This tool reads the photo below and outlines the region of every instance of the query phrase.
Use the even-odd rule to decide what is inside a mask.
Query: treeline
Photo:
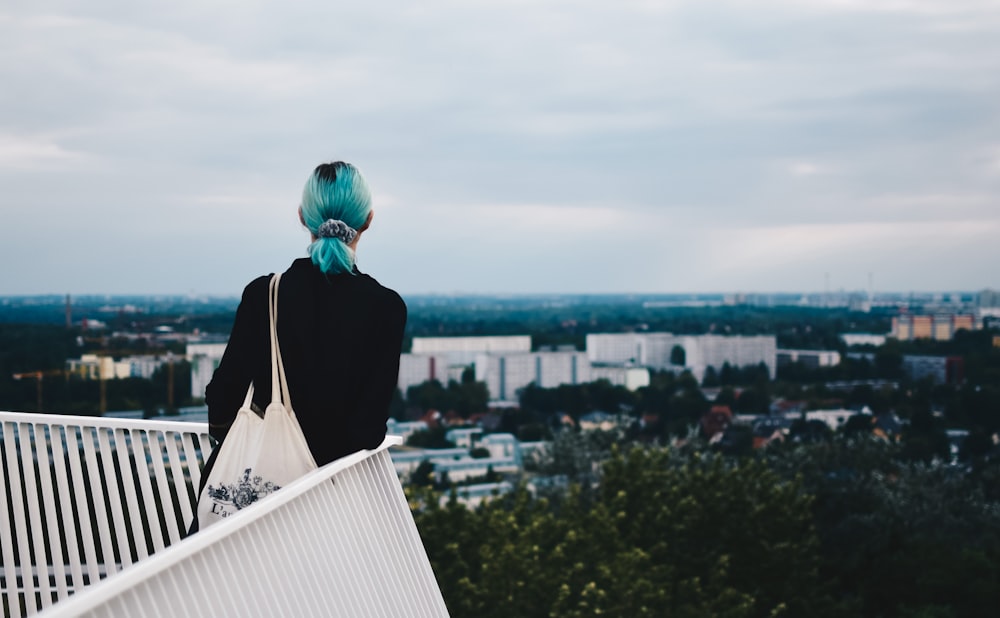
[[[899,341],[894,339],[888,339],[885,344],[877,348],[869,348],[854,355],[843,353],[841,363],[832,367],[809,368],[799,362],[779,367],[777,379],[795,382],[823,382],[843,380],[889,379],[898,380],[906,377],[903,365],[904,356],[940,356],[961,358],[964,380],[974,383],[1000,383],[1000,347],[994,346],[994,337],[1000,336],[1000,329],[991,328],[974,331],[959,330],[951,340],[936,341],[932,340]]]
[[[53,325],[37,324],[0,324],[0,410],[85,415],[99,414],[102,398],[100,381],[83,379],[65,374],[66,359],[79,357],[97,346],[116,355],[165,353],[166,348],[150,349],[144,341],[130,342],[124,338],[87,341],[82,331]],[[105,380],[103,396],[107,410],[142,410],[150,415],[169,411],[170,402],[175,407],[191,403],[191,366],[181,358],[175,361],[172,378],[166,366],[153,374],[152,379],[132,378]],[[174,349],[175,354],[183,354],[182,350]]]
[[[219,325],[224,325],[227,320],[230,328],[239,297],[193,298],[182,296],[129,296],[83,295],[71,297],[70,317],[74,325],[79,326],[82,320],[98,320],[105,323],[114,324],[116,328],[126,328],[130,326],[150,327],[175,323],[183,324],[186,318],[203,318],[210,321],[220,318]],[[0,297],[0,324],[33,324],[66,325],[66,295],[48,295],[29,297]]]
[[[35,412],[92,416],[100,414],[101,400],[101,384],[99,380],[86,380],[76,376],[50,376],[42,377],[40,402],[37,378],[24,378],[20,380],[0,377],[0,411]],[[172,400],[168,392],[170,381],[166,367],[157,370],[150,379],[134,377],[108,380],[104,382],[105,411],[141,410],[147,416],[174,413],[177,407],[193,404],[191,394],[190,365],[185,361],[177,361],[174,366],[174,371]]]
[[[898,446],[866,437],[768,449],[750,458],[731,458],[691,441],[666,447],[608,448],[596,482],[573,483],[566,489],[531,490],[527,485],[471,511],[453,499],[444,504],[425,489],[409,489],[417,523],[452,617],[708,616],[747,617],[837,616],[951,618],[993,616],[1000,600],[1000,481],[996,463],[980,460],[967,473],[944,465],[907,463],[899,457]],[[571,445],[560,457],[590,460],[594,452]]]
[[[968,429],[970,434],[965,447],[981,452],[1000,429],[1000,385],[936,385],[926,381],[880,386],[860,384],[845,390],[835,390],[820,384],[807,386],[762,380],[744,385],[726,385],[711,400],[690,374],[655,373],[650,386],[634,391],[602,381],[543,389],[530,384],[520,392],[518,407],[494,412],[500,417],[495,430],[512,433],[522,441],[549,439],[567,422],[578,423],[587,413],[599,411],[630,419],[630,436],[643,441],[665,443],[687,434],[713,406],[727,406],[736,413],[766,414],[777,396],[798,401],[808,410],[833,408],[868,409],[875,415],[894,414],[906,423],[905,442],[912,460],[949,459],[948,429]],[[407,400],[397,399],[396,418],[418,418],[426,410],[436,410],[458,422],[486,409],[482,383],[451,383],[446,387],[434,381],[410,389]],[[790,439],[813,441],[831,439],[833,434],[823,423],[792,423]],[[751,445],[750,427],[732,427],[732,441],[725,442],[735,452],[749,452]],[[845,431],[870,431],[870,416],[847,424]],[[440,440],[422,446],[443,446]]]
[[[575,421],[587,413],[598,411],[629,416],[643,423],[641,430],[647,437],[665,440],[684,435],[713,405],[726,405],[736,413],[767,414],[776,399],[796,401],[807,410],[838,408],[869,409],[876,415],[893,413],[906,421],[914,420],[933,434],[934,452],[941,452],[946,429],[969,429],[977,439],[1000,432],[1000,349],[992,344],[996,331],[960,332],[952,342],[892,342],[874,352],[874,360],[845,358],[840,367],[810,369],[798,364],[782,367],[774,381],[763,366],[709,368],[700,384],[689,373],[652,372],[650,385],[633,392],[603,380],[590,383],[545,388],[529,385],[518,394],[519,408],[502,412],[501,428],[527,441],[548,437],[566,415]],[[398,419],[414,418],[431,409],[465,418],[488,409],[486,387],[467,372],[460,383],[443,384],[430,382],[410,388],[393,412]],[[928,379],[909,380],[902,369],[903,354],[926,349],[963,358],[966,377],[962,383],[938,384]],[[844,386],[845,381],[857,382]]]
[[[760,307],[746,305],[691,307],[659,307],[646,305],[638,298],[596,296],[523,298],[415,299],[410,302],[406,337],[531,334],[535,347],[570,345],[583,350],[586,334],[599,332],[662,331],[686,334],[775,334],[781,347],[812,349],[841,349],[839,334],[846,332],[888,332],[891,319],[890,312],[860,313],[841,308],[833,309],[788,306]],[[103,297],[73,298],[73,321],[78,324],[83,318],[99,319],[111,329],[135,332],[168,325],[181,333],[194,331],[227,334],[231,328],[238,299],[191,300],[183,298],[115,298],[122,308],[109,310]],[[66,323],[62,297],[53,296],[41,302],[9,302],[0,307],[0,324],[46,324],[56,326]],[[123,308],[125,304],[133,305],[128,311]]]

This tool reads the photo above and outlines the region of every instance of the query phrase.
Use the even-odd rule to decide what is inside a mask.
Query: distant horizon
[[[642,292],[486,292],[465,291],[443,292],[398,292],[401,296],[415,298],[479,298],[586,297],[645,297],[688,298],[746,296],[775,296],[779,297],[812,296],[868,295],[869,290],[841,288],[825,290],[755,291],[742,290],[720,291]],[[242,293],[148,293],[136,292],[116,293],[64,293],[53,292],[33,294],[0,294],[0,302],[15,299],[50,299],[64,303],[67,294],[73,299],[141,299],[238,299]],[[975,296],[984,292],[997,292],[1000,287],[985,286],[973,289],[880,290],[872,291],[873,299],[882,296],[913,296],[957,295]]]

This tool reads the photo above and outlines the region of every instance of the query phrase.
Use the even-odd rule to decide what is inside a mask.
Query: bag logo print
[[[236,484],[223,484],[217,487],[209,484],[206,488],[206,493],[211,500],[218,503],[234,506],[238,511],[281,488],[270,481],[265,482],[261,476],[251,476],[251,468],[245,468],[242,477]]]

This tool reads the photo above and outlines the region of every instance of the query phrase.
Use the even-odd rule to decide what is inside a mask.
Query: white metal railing
[[[303,616],[334,617],[379,616],[436,617],[448,614],[387,450],[402,440],[389,436],[379,449],[359,452],[324,466],[232,516],[45,611],[44,618],[87,616],[115,617],[204,616]]]
[[[205,424],[100,418],[0,412],[0,480],[4,489],[0,493],[0,591],[5,616],[29,615],[180,540],[192,515],[204,457],[213,447]]]
[[[0,412],[0,514],[0,592],[5,616],[24,616],[45,609],[46,616],[286,615],[345,616],[448,616],[387,449],[402,440],[390,435],[379,449],[360,452],[324,466],[250,508],[179,543],[194,512],[201,467],[212,446],[205,423],[128,420]]]

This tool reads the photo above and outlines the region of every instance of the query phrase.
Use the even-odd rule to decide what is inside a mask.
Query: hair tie
[[[318,238],[334,238],[339,239],[349,245],[356,237],[359,232],[341,220],[335,219],[328,219],[321,224],[317,231]]]

